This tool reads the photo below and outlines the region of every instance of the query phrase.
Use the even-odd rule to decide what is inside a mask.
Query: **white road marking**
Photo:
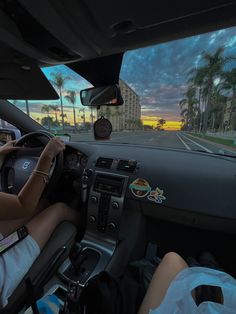
[[[202,145],[189,138],[185,135],[181,134],[182,136],[183,137],[188,140],[195,144],[196,145],[203,149],[207,152],[209,153],[213,153],[214,152],[208,149]]]
[[[189,144],[185,143],[183,139],[176,133],[176,135],[185,147],[187,150],[191,150],[191,148],[187,145]]]

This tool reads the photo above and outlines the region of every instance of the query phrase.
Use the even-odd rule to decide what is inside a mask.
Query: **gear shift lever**
[[[78,262],[80,253],[82,248],[80,244],[78,243],[76,243],[73,248],[70,252],[69,257],[70,261],[75,272],[75,273],[79,273],[78,272],[80,266]]]

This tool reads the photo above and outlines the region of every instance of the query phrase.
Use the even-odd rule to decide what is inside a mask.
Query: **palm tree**
[[[203,115],[203,111],[205,106],[205,94],[203,93],[204,85],[205,74],[204,71],[198,71],[198,69],[196,67],[195,69],[191,69],[188,74],[189,75],[191,76],[189,80],[188,81],[192,87],[196,89],[198,98],[198,103],[199,121],[199,125],[198,127],[200,133],[200,130],[201,132],[203,120],[202,122]]]
[[[68,124],[65,120],[67,119],[67,114],[63,113],[64,114],[60,114],[60,116],[64,122],[64,128],[65,130],[65,125]]]
[[[85,125],[86,121],[85,110],[86,109],[83,108],[79,109],[80,110],[78,111],[83,113],[81,117],[83,120],[83,125]]]
[[[60,111],[60,109],[58,105],[49,105],[50,109],[54,112],[55,118],[56,123],[58,124],[58,114]]]
[[[50,105],[43,105],[41,109],[41,112],[47,114],[47,118],[48,126],[49,131],[50,131],[51,125],[50,109],[51,111]]]
[[[235,68],[231,70],[231,71],[223,73],[222,78],[222,82],[220,85],[220,89],[223,90],[224,90],[229,93],[228,98],[229,98],[231,102],[230,111],[229,121],[230,125],[231,125],[234,119],[236,108],[236,68]]]
[[[67,92],[67,96],[66,94],[65,98],[68,102],[72,104],[73,108],[74,126],[76,127],[76,119],[75,106],[77,98],[76,93],[76,91],[72,90],[68,90]]]
[[[51,73],[52,78],[51,82],[55,87],[58,90],[60,99],[61,113],[62,121],[62,125],[63,131],[65,126],[64,119],[63,102],[62,95],[63,89],[65,85],[65,82],[70,78],[67,76],[63,76],[63,74],[59,72],[55,72],[57,73]]]
[[[90,115],[92,126],[94,123],[95,114],[94,116],[93,114],[93,107],[90,107],[91,112]]]
[[[162,118],[160,118],[157,122],[157,129],[160,130],[162,129],[163,131],[163,127],[165,123],[166,125],[166,120]]]
[[[195,125],[195,121],[197,110],[198,99],[195,96],[195,88],[191,86],[191,88],[190,86],[185,94],[184,93],[185,99],[184,97],[181,101],[180,99],[179,105],[181,109],[181,114],[185,120],[185,124],[187,129],[193,129]]]
[[[202,89],[203,96],[206,100],[206,105],[204,114],[203,129],[206,132],[208,125],[208,120],[209,112],[211,108],[214,85],[214,79],[221,77],[224,72],[224,66],[230,61],[235,58],[231,56],[225,57],[224,54],[224,48],[220,47],[212,54],[205,52],[202,53],[202,57],[204,65],[199,68],[195,69],[195,75],[201,78],[202,85],[203,91]]]

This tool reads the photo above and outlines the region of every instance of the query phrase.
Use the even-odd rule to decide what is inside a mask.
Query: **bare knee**
[[[165,255],[163,258],[162,262],[166,264],[171,265],[182,268],[184,268],[188,266],[182,257],[178,254],[174,252],[170,252],[166,254]]]
[[[54,204],[47,208],[51,208],[49,209],[53,211],[59,216],[64,216],[62,217],[66,216],[67,212],[71,210],[71,208],[66,204],[62,202],[58,202]]]

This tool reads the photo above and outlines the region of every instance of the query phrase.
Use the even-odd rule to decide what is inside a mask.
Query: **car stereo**
[[[101,238],[101,232],[107,240],[109,238],[117,239],[120,227],[120,221],[123,209],[124,202],[127,185],[128,181],[128,177],[123,175],[119,175],[114,173],[100,172],[96,171],[94,177],[90,190],[88,203],[87,222],[87,229],[90,234],[95,234],[99,233],[99,237]]]
[[[124,183],[124,178],[120,177],[118,177],[102,174],[97,174],[94,184],[94,191],[101,193],[105,193],[116,196],[121,196]]]

